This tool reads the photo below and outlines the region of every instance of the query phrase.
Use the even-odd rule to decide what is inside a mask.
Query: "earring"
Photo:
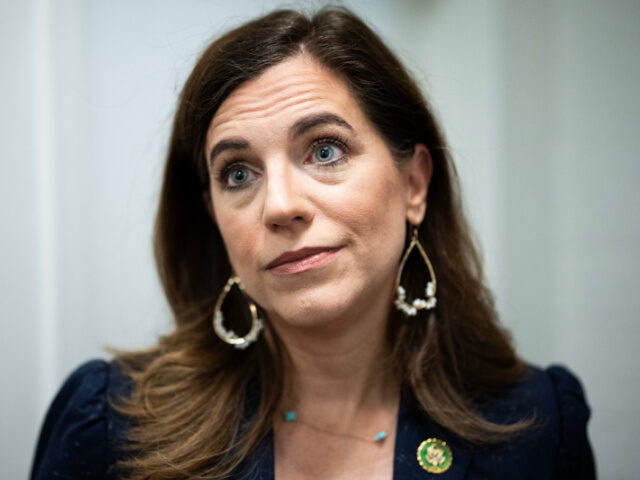
[[[221,309],[223,303],[227,295],[234,284],[244,293],[244,287],[237,276],[230,277],[218,298],[215,307],[213,318],[213,327],[216,334],[220,339],[226,343],[230,344],[239,349],[246,349],[252,343],[256,341],[262,328],[262,320],[258,317],[256,305],[251,300],[247,299],[252,319],[252,325],[250,331],[243,337],[238,337],[235,332],[226,330],[223,325],[223,315]]]
[[[436,279],[434,271],[430,261],[418,238],[418,229],[414,227],[412,233],[412,237],[409,245],[401,260],[396,280],[397,297],[394,303],[397,309],[401,311],[408,316],[415,316],[418,310],[428,310],[433,309],[436,305]],[[417,248],[421,255],[427,267],[430,277],[425,290],[427,299],[418,298],[414,299],[412,303],[405,302],[406,294],[405,289],[400,285],[402,273],[406,262],[413,248]]]

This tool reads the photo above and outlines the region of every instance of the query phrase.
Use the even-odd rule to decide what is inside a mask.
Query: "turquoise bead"
[[[285,414],[285,421],[288,422],[292,422],[296,420],[296,412],[294,411],[287,411]]]
[[[387,435],[386,431],[380,431],[375,437],[375,441],[377,442],[382,440],[387,437]]]

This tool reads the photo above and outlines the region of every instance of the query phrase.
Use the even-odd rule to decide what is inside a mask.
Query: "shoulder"
[[[589,416],[589,410],[586,404],[584,392],[580,383],[576,376],[564,367],[554,365],[544,370],[534,366],[528,366],[520,382],[505,390],[492,395],[488,400],[480,404],[480,410],[483,415],[494,422],[505,423],[517,420],[531,414],[540,415],[552,420],[564,414],[565,407],[569,409],[568,414],[573,414],[573,407],[581,407],[579,413],[587,420]]]
[[[484,457],[488,463],[498,461],[506,468],[522,469],[522,465],[536,465],[535,474],[547,473],[544,478],[581,479],[595,479],[595,470],[593,457],[587,434],[587,424],[590,414],[583,389],[577,377],[564,367],[552,366],[544,370],[534,367],[529,367],[522,381],[510,389],[494,397],[480,408],[482,415],[488,420],[498,423],[510,423],[527,418],[533,420],[533,424],[508,445],[495,449],[495,455],[488,451]],[[483,455],[479,455],[479,462],[482,463]]]
[[[549,385],[552,390],[554,408],[548,415],[555,415],[554,432],[556,446],[554,470],[556,478],[568,479],[577,478],[587,480],[595,477],[595,468],[593,455],[587,433],[587,424],[590,417],[590,411],[583,388],[577,377],[564,367],[553,366],[543,371],[540,371],[536,374],[545,378],[545,384]]]
[[[49,408],[42,427],[32,467],[31,478],[37,480],[48,478],[74,479],[78,478],[107,479],[109,467],[115,463],[116,455],[116,447],[121,440],[126,427],[125,421],[113,410],[111,403],[120,397],[129,395],[130,385],[128,381],[122,374],[116,363],[97,360],[84,363],[69,376],[57,394]]]

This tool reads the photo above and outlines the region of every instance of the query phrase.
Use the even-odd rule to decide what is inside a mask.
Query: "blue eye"
[[[346,155],[343,147],[330,143],[326,141],[318,142],[317,146],[313,149],[312,156],[312,160],[320,164],[331,164],[341,159]]]
[[[313,156],[315,160],[321,163],[325,163],[329,162],[334,159],[335,155],[335,147],[331,145],[323,145],[318,148],[314,151]]]
[[[240,187],[246,183],[251,179],[252,173],[247,167],[242,166],[238,166],[231,169],[227,174],[227,188],[233,188]]]

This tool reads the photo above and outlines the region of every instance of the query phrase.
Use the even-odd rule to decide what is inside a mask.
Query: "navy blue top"
[[[492,422],[507,423],[535,414],[538,421],[537,425],[506,444],[481,447],[471,445],[443,429],[422,412],[411,395],[403,395],[399,411],[394,461],[393,478],[399,480],[437,479],[448,480],[576,479],[585,480],[595,479],[594,460],[587,437],[586,426],[590,413],[578,380],[563,367],[552,367],[545,370],[531,368],[523,382],[481,408],[481,413]],[[128,423],[112,409],[108,401],[130,393],[130,383],[120,372],[116,364],[103,361],[93,361],[83,365],[70,376],[54,400],[46,417],[37,447],[31,474],[31,480],[58,479],[119,479],[115,465]],[[417,449],[423,440],[434,437],[443,440],[451,447],[453,461],[450,468],[442,474],[432,474],[425,471],[417,462]],[[273,439],[269,434],[250,459],[232,478],[274,480]]]

